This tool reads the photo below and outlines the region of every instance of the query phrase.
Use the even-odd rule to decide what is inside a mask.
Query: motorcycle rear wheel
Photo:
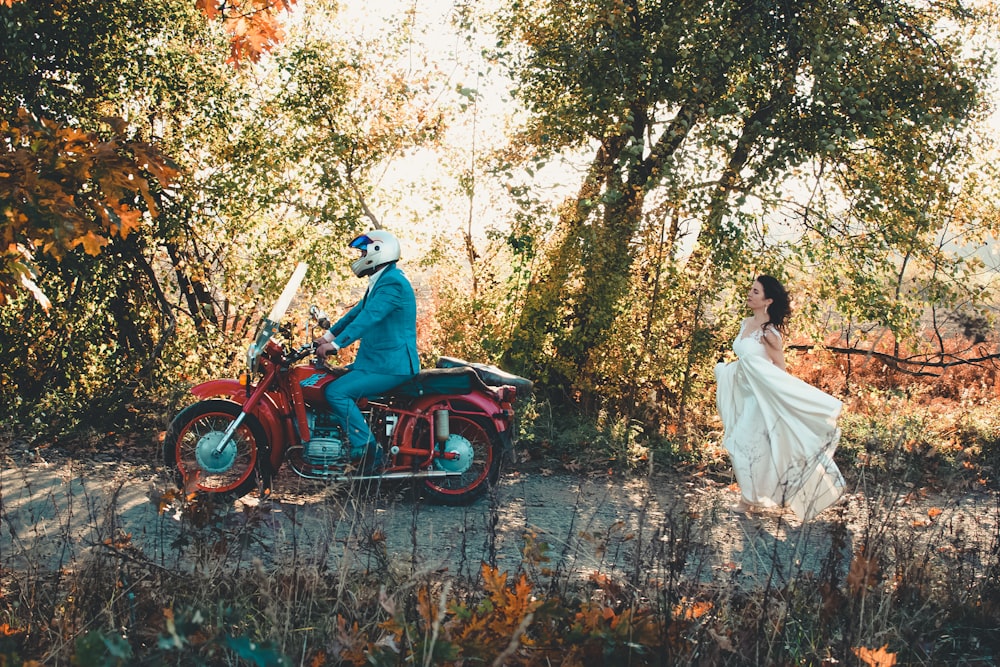
[[[429,499],[444,505],[455,506],[467,505],[484,495],[499,479],[503,448],[502,442],[492,425],[484,418],[480,420],[467,415],[452,414],[450,418],[450,433],[468,442],[464,446],[471,445],[472,459],[470,467],[460,475],[427,478],[424,483],[424,492]],[[449,462],[443,462],[441,467],[448,469]]]
[[[235,499],[250,493],[262,481],[266,485],[268,481],[259,464],[262,453],[268,451],[267,437],[258,419],[252,415],[247,415],[222,452],[215,454],[215,447],[226,430],[240,414],[242,409],[238,403],[221,399],[210,399],[193,404],[180,412],[169,425],[164,441],[163,456],[166,465],[174,470],[177,483],[184,491],[212,494],[222,497]]]

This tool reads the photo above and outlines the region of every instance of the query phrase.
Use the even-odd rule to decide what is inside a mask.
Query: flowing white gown
[[[845,482],[832,458],[841,434],[836,422],[842,407],[841,401],[780,369],[771,362],[765,350],[761,329],[746,333],[746,319],[732,347],[739,360],[729,363],[719,363],[715,369],[717,384],[717,405],[724,429],[723,443],[731,458],[735,476],[744,497],[751,503],[766,506],[789,506],[802,521],[807,521],[834,503],[841,495]],[[779,335],[770,329],[768,335]]]

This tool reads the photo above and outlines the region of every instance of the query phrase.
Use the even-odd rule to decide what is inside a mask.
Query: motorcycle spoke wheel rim
[[[217,466],[206,468],[201,465],[205,450],[210,447],[213,440],[216,444],[233,420],[229,414],[207,414],[191,422],[182,433],[178,449],[178,466],[184,477],[185,488],[195,484],[198,489],[217,493],[233,490],[246,480],[253,472],[257,457],[255,441],[247,427],[242,426],[236,430],[225,450],[225,459],[232,461],[227,467],[220,462]]]
[[[451,420],[451,435],[456,435],[468,442],[472,453],[472,460],[467,469],[461,474],[428,480],[427,485],[438,493],[445,495],[462,495],[483,482],[489,473],[493,462],[493,446],[489,435],[484,428],[474,421],[454,414]]]

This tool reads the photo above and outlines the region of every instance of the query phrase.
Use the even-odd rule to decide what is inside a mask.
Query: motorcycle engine
[[[311,440],[304,445],[303,460],[308,464],[315,467],[326,467],[340,463],[346,454],[345,445],[342,429],[330,413],[308,410],[308,422],[312,436]]]

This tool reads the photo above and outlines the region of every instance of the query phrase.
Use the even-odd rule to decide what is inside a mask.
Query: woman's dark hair
[[[759,275],[756,280],[761,284],[766,298],[773,300],[767,310],[769,320],[764,326],[772,325],[781,332],[785,333],[787,320],[791,312],[791,308],[788,293],[782,284],[774,277],[767,275]]]

